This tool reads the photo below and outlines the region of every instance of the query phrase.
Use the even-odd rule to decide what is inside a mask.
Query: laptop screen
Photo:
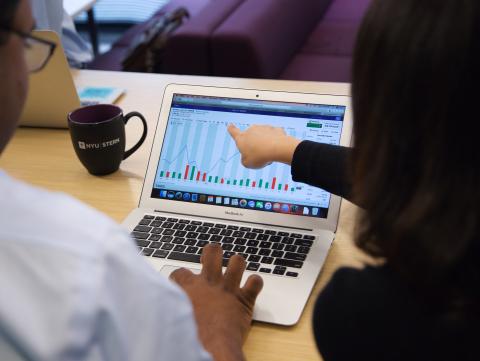
[[[227,127],[231,122],[243,130],[254,124],[272,125],[283,128],[286,133],[300,139],[338,145],[340,141],[346,106],[293,103],[179,94],[174,94],[151,196],[157,198],[180,202],[190,202],[217,206],[241,208],[265,212],[271,212],[312,217],[327,218],[331,194],[319,188],[292,181],[291,166],[275,163],[258,170],[247,169],[241,165],[241,156],[233,140],[227,131]]]

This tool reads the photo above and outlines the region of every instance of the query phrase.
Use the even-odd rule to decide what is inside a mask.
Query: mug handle
[[[136,116],[136,117],[140,118],[143,124],[143,133],[139,141],[130,149],[124,153],[123,160],[127,159],[130,156],[137,150],[138,150],[145,140],[147,135],[147,123],[143,115],[138,112],[133,111],[135,112],[131,112],[124,116],[124,123],[127,124],[128,120],[131,118]]]

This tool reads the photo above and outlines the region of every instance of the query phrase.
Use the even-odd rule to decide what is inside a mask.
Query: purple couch
[[[164,69],[165,73],[258,78],[279,78],[284,79],[350,82],[351,57],[357,30],[362,17],[371,0],[173,0],[153,16],[157,16],[183,5],[190,11],[191,19],[174,32],[168,42],[165,50]],[[133,36],[143,30],[144,24],[132,28],[115,44],[110,52],[96,59],[90,68],[99,69],[121,70],[121,61]]]
[[[371,0],[287,0],[247,0],[212,34],[212,55],[214,66],[213,75],[261,78],[279,78],[283,79],[350,82],[351,58],[357,31],[362,17]]]

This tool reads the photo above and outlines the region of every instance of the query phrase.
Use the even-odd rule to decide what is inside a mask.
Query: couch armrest
[[[224,0],[220,1],[212,1],[208,4],[198,13],[180,27],[172,34],[167,43],[165,51],[164,65],[164,71],[168,73],[198,75],[211,75],[211,69],[210,38],[214,30],[242,4],[244,0]]]
[[[302,46],[317,23],[324,15],[332,0],[245,0],[227,20],[214,31],[211,40],[211,46],[213,66],[213,75],[224,76],[262,78],[277,78],[290,61],[294,55]]]

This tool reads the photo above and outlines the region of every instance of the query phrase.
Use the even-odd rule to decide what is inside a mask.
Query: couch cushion
[[[324,20],[333,21],[357,21],[361,20],[368,7],[372,0],[334,0],[325,15]]]
[[[351,57],[347,56],[316,55],[314,54],[298,54],[292,61],[281,75],[280,79],[293,80],[321,81],[328,82],[351,82]]]
[[[310,35],[302,49],[301,53],[330,55],[352,56],[355,44],[356,36],[359,26],[359,22],[336,22],[324,21],[319,23],[315,29]]]
[[[213,74],[220,76],[254,77],[259,78],[277,78],[295,53],[299,51],[310,33],[321,18],[332,0],[302,0],[300,5],[298,0],[247,0],[213,33],[211,41],[213,65]]]

